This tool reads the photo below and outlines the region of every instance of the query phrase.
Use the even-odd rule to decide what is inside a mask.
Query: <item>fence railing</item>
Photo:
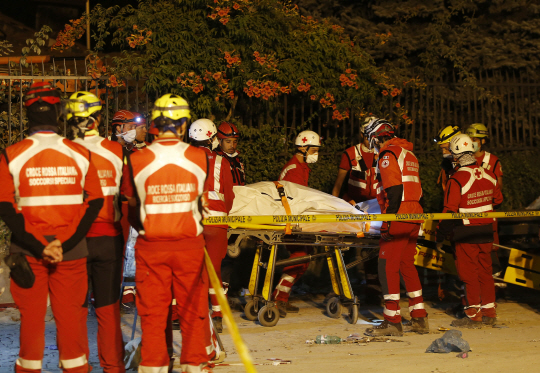
[[[401,125],[398,129],[398,134],[414,143],[417,152],[431,151],[434,137],[442,127],[449,125],[456,125],[464,129],[470,124],[480,122],[485,124],[490,131],[491,149],[506,150],[534,148],[538,145],[540,138],[539,120],[540,116],[540,83],[530,79],[526,73],[492,71],[479,73],[474,86],[451,76],[435,81],[427,82],[423,88],[404,88],[401,95],[381,97],[386,112],[381,114],[396,123],[396,105],[407,109],[409,117],[415,121],[409,125]],[[120,109],[134,110],[148,116],[153,102],[162,92],[143,92],[144,80],[124,81],[122,86],[113,87],[106,78],[93,78],[88,74],[89,67],[86,59],[65,59],[46,63],[30,64],[26,67],[14,62],[0,67],[0,125],[4,147],[23,138],[26,123],[22,99],[24,92],[34,81],[51,80],[66,96],[78,90],[93,91],[104,101],[104,132],[110,134],[109,124],[113,114]],[[280,95],[271,105],[266,102],[248,97],[241,93],[233,116],[248,126],[257,127],[263,124],[269,124],[285,130],[291,136],[297,129],[307,127],[327,138],[343,138],[344,143],[353,143],[357,141],[363,118],[353,111],[348,119],[341,121],[332,120],[332,109],[322,107],[318,102],[297,96]],[[64,136],[69,131],[64,122]]]

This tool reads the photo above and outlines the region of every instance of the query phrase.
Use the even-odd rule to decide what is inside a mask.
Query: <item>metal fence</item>
[[[380,98],[387,118],[397,123],[395,109],[397,104],[409,111],[408,115],[415,121],[412,125],[400,125],[398,134],[414,143],[416,152],[432,151],[433,139],[440,129],[447,125],[457,125],[464,129],[471,123],[482,122],[490,129],[491,149],[503,150],[530,149],[537,147],[540,137],[539,127],[540,109],[539,83],[529,78],[526,73],[492,71],[478,73],[475,87],[453,76],[426,83],[424,88],[404,88],[401,95],[394,97],[390,95]],[[14,62],[0,68],[0,123],[3,145],[8,145],[24,137],[25,121],[22,98],[25,91],[34,81],[50,80],[67,96],[78,90],[88,90],[96,93],[104,101],[104,134],[110,134],[109,122],[113,114],[120,109],[135,110],[148,117],[151,104],[161,92],[143,92],[144,80],[124,81],[122,87],[112,87],[109,81],[103,78],[89,76],[89,68],[86,59],[64,59],[59,62],[54,60],[50,63],[30,64],[26,67]],[[355,143],[363,120],[353,110],[345,121],[332,120],[332,109],[324,108],[316,101],[292,95],[284,95],[272,102],[257,100],[240,94],[233,116],[245,125],[257,127],[263,124],[270,124],[277,128],[285,128],[286,134],[291,135],[299,128],[307,127],[327,138],[343,138],[344,143]],[[63,133],[67,134],[67,126],[64,122]]]

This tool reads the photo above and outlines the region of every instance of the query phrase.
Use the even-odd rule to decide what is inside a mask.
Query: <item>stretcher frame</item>
[[[333,293],[327,303],[326,309],[329,316],[333,318],[341,317],[343,307],[348,308],[349,322],[353,324],[357,323],[359,302],[352,289],[347,270],[367,260],[377,257],[379,246],[379,240],[377,236],[366,235],[359,237],[354,233],[316,232],[304,232],[293,230],[290,235],[281,229],[239,229],[229,228],[228,237],[237,235],[235,242],[228,247],[234,256],[238,256],[240,249],[239,244],[247,237],[253,238],[257,241],[255,255],[248,288],[252,298],[243,309],[247,319],[253,321],[258,320],[264,326],[271,327],[276,325],[279,320],[279,312],[272,298],[274,277],[276,268],[309,262],[317,258],[325,257],[328,265],[332,284]],[[298,245],[324,248],[324,252],[310,255],[276,261],[278,245],[291,246]],[[343,252],[351,248],[358,248],[363,249],[363,258],[346,265],[343,258]],[[261,277],[261,269],[266,269],[262,288],[258,285]],[[263,260],[263,250],[269,250],[268,260]]]

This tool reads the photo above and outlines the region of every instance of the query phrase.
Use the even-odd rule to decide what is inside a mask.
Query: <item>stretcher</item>
[[[349,322],[354,325],[358,319],[358,312],[359,302],[352,289],[347,270],[364,261],[374,258],[378,255],[379,241],[377,237],[367,234],[361,237],[353,233],[315,232],[304,232],[293,229],[289,234],[283,229],[238,229],[230,228],[228,232],[229,240],[229,255],[233,257],[238,256],[240,250],[250,246],[255,249],[255,257],[252,268],[248,289],[253,298],[244,307],[245,317],[251,321],[259,320],[261,325],[268,327],[275,326],[279,320],[279,312],[272,298],[274,276],[277,268],[309,262],[318,258],[325,258],[329,269],[333,292],[332,296],[327,303],[326,311],[329,316],[335,318],[341,317],[342,308],[348,308]],[[281,260],[277,260],[278,245],[292,246],[298,245],[323,248],[323,252],[315,254]],[[361,258],[347,265],[344,263],[343,253],[351,248],[358,248]]]

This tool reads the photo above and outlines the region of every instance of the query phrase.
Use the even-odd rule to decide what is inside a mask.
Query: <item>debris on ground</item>
[[[462,338],[462,332],[458,330],[450,330],[445,333],[442,337],[437,339],[431,343],[431,345],[427,348],[426,353],[439,353],[462,352],[466,352],[471,351],[470,347],[467,341]]]
[[[125,355],[124,362],[126,370],[133,369],[137,369],[141,361],[141,337],[132,340],[126,344],[125,349]]]
[[[457,354],[456,357],[461,358],[468,358],[468,353],[466,352],[461,352]]]

